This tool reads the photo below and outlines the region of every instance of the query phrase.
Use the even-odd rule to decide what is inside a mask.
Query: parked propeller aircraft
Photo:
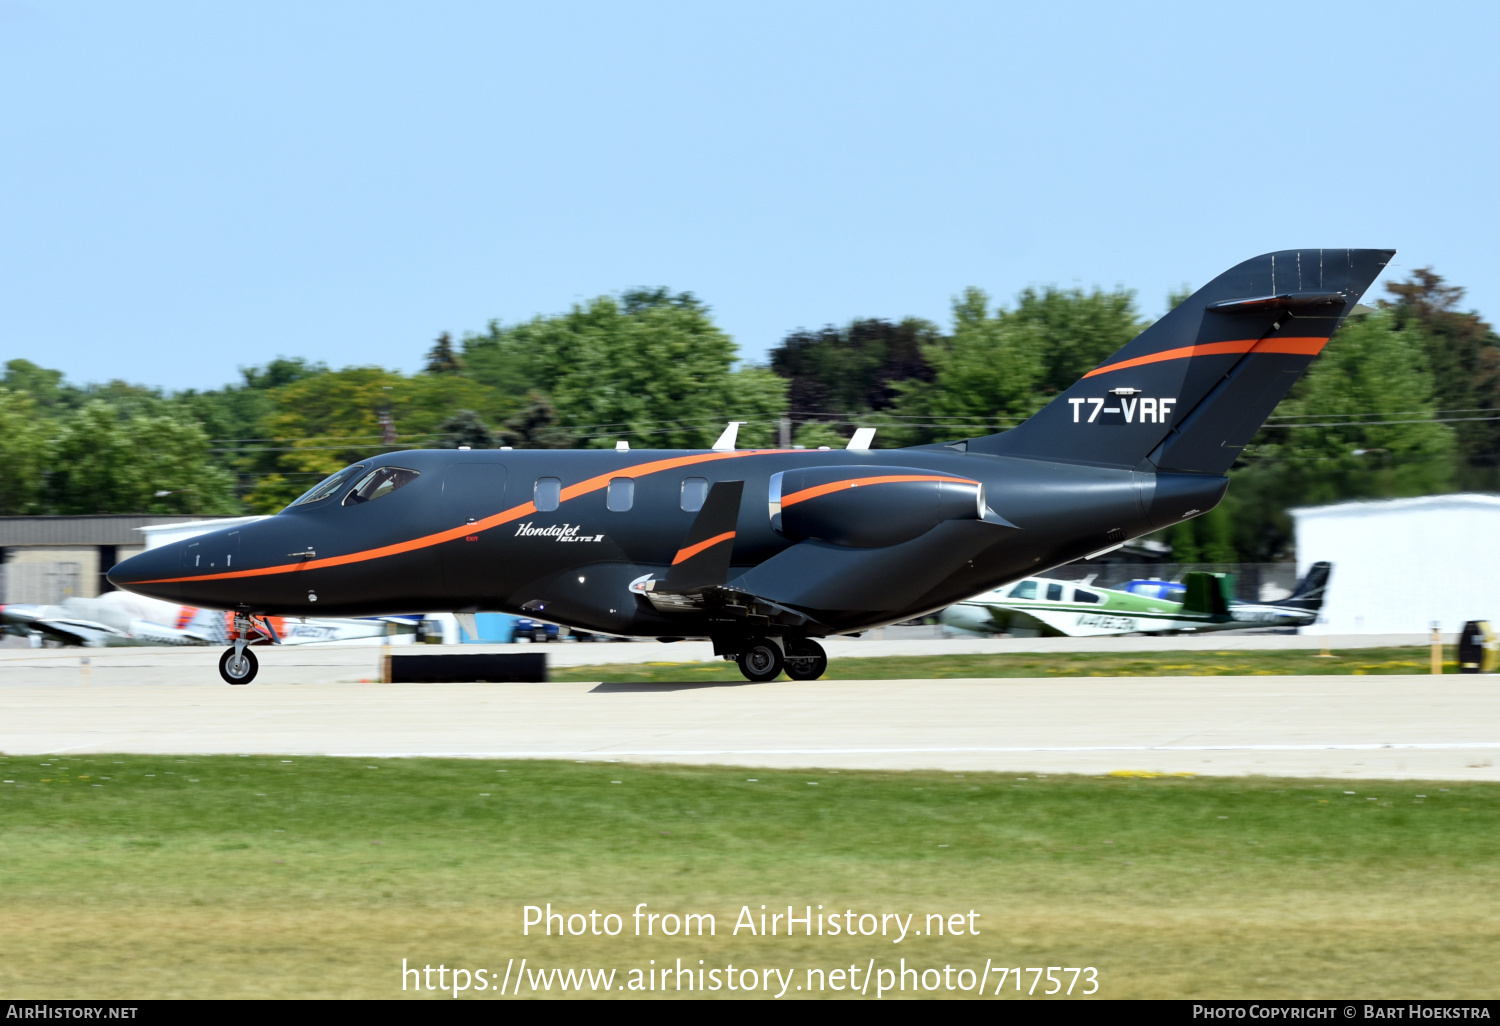
[[[226,681],[246,684],[258,669],[249,639],[278,636],[267,616],[360,616],[413,611],[506,612],[612,635],[708,639],[751,680],[817,678],[828,662],[817,638],[857,632],[931,613],[968,596],[1113,547],[1213,509],[1227,489],[1226,470],[1387,263],[1392,250],[1306,249],[1267,254],[1239,264],[1200,289],[1021,425],[1003,433],[903,449],[872,451],[863,430],[844,451],[734,449],[735,424],[707,451],[599,451],[422,450],[387,453],[348,467],[312,488],[278,515],[146,551],[115,566],[108,576],[119,587],[173,601],[234,611],[238,637],[219,663]]]
[[[38,636],[62,645],[95,647],[186,645],[195,646],[227,644],[234,636],[233,614],[217,610],[184,606],[123,592],[110,592],[97,598],[68,597],[61,605],[0,604],[0,631],[22,636]],[[276,617],[270,621],[282,643],[291,644],[354,640],[416,631],[415,618],[344,619],[314,618],[292,620]],[[270,640],[259,635],[253,641]]]
[[[1027,635],[1084,637],[1133,633],[1158,634],[1309,626],[1315,622],[1323,603],[1332,564],[1316,562],[1290,596],[1278,603],[1264,604],[1235,602],[1229,576],[1194,571],[1185,575],[1180,587],[1157,581],[1129,582],[1149,589],[1108,589],[1080,583],[1034,577],[979,595],[944,609],[938,620],[946,626],[973,633],[990,634],[1002,632]]]

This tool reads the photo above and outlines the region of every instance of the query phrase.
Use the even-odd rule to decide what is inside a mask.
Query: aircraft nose
[[[178,567],[179,558],[177,545],[167,545],[146,550],[117,564],[106,573],[106,579],[117,588],[152,597],[173,600],[179,598],[180,584],[166,580],[180,575]]]

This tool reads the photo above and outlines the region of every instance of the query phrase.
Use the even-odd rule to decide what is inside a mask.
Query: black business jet
[[[231,684],[249,683],[258,667],[249,643],[278,640],[268,616],[368,616],[426,611],[507,612],[609,635],[708,639],[751,680],[818,678],[828,663],[818,639],[908,620],[996,586],[1103,551],[1213,509],[1227,489],[1226,471],[1393,255],[1389,250],[1310,249],[1275,252],[1244,262],[1204,286],[1021,425],[1004,433],[895,450],[765,450],[733,448],[733,426],[714,450],[420,450],[388,453],[351,466],[324,480],[275,516],[144,552],[113,567],[108,579],[118,587],[176,602],[234,611],[237,639],[220,661],[221,674]]]

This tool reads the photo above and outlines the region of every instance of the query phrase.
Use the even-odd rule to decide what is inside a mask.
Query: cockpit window
[[[396,467],[379,467],[363,477],[346,496],[343,501],[344,506],[355,505],[383,497],[403,487],[420,476],[418,471]]]
[[[288,509],[300,505],[316,502],[327,498],[337,492],[357,475],[366,470],[366,465],[358,464],[346,468],[328,477],[288,505]]]
[[[1033,580],[1024,580],[1015,586],[1009,594],[1009,597],[1015,599],[1035,599],[1037,596],[1037,582]]]

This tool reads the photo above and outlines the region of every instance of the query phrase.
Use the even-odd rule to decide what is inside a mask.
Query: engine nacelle
[[[983,484],[970,479],[913,468],[848,466],[807,468],[777,473],[770,478],[770,512],[772,528],[793,541],[815,539],[843,546],[867,548],[892,545],[918,537],[944,521],[959,519],[984,519],[987,512]]]

